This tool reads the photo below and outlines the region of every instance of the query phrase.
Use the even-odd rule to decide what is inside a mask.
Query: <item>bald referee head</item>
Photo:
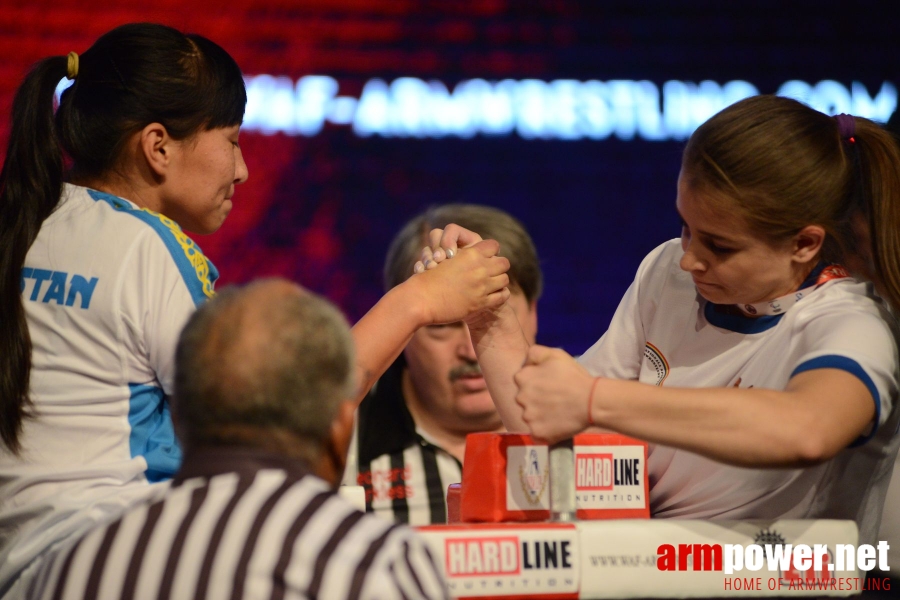
[[[176,354],[176,374],[173,413],[177,433],[187,453],[198,447],[250,447],[302,460],[319,476],[335,486],[345,465],[347,448],[352,432],[354,404],[348,400],[353,394],[353,345],[346,320],[332,304],[286,280],[267,279],[239,288],[226,288],[198,310],[183,330]]]

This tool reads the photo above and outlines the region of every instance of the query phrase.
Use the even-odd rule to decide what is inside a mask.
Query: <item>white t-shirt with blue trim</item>
[[[0,448],[0,595],[19,570],[50,545],[118,513],[129,504],[159,492],[151,484],[169,479],[181,464],[181,451],[174,436],[167,399],[173,387],[175,346],[182,327],[198,305],[212,295],[217,270],[173,221],[115,196],[66,184],[58,208],[46,219],[26,258],[20,282],[33,349],[30,393],[35,417],[24,420],[21,455],[17,457]]]
[[[872,393],[877,413],[870,429],[862,438],[828,462],[807,469],[749,469],[725,465],[689,452],[660,445],[652,446],[648,462],[651,510],[654,517],[713,519],[834,518],[855,520],[860,528],[861,543],[874,541],[898,441],[898,348],[895,322],[869,286],[850,278],[835,279],[822,284],[782,314],[752,318],[723,313],[698,294],[689,274],[679,268],[682,251],[679,239],[662,244],[644,259],[633,282],[620,304],[607,332],[579,360],[593,374],[672,387],[752,387],[782,390],[794,374],[820,368],[843,369],[860,379]]]

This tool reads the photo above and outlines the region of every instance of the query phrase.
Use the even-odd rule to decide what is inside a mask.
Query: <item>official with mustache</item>
[[[446,491],[449,484],[460,482],[467,433],[503,430],[503,426],[484,381],[466,325],[458,322],[419,328],[401,354],[360,405],[343,483],[365,487],[367,510],[398,522],[415,525],[447,522]],[[506,212],[485,205],[453,204],[433,208],[407,222],[391,243],[383,271],[386,291],[409,278],[432,229],[455,223],[500,243],[500,255],[510,259],[510,301],[529,342],[534,343],[537,327],[536,305],[542,289],[542,277],[535,246],[522,224]]]

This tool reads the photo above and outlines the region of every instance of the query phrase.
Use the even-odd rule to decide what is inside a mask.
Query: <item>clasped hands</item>
[[[517,388],[515,401],[521,409],[521,417],[531,434],[540,439],[552,443],[568,438],[595,423],[590,413],[594,401],[602,392],[604,380],[597,381],[570,355],[563,350],[533,344],[529,349],[524,363],[513,378]],[[443,263],[471,260],[468,253],[477,252],[482,262],[493,258],[505,260],[498,256],[499,244],[492,240],[483,240],[478,234],[454,224],[442,229],[434,229],[429,234],[429,246],[423,248],[420,261],[413,267],[416,274],[428,273]],[[508,289],[504,288],[502,300],[483,307],[498,311],[509,296]],[[471,324],[472,314],[461,317]],[[491,373],[486,370],[485,375],[490,380]]]

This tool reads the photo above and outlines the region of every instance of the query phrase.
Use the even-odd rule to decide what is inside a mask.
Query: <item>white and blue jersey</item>
[[[119,513],[127,505],[157,493],[153,483],[169,480],[181,464],[181,451],[174,436],[167,398],[173,390],[175,346],[182,327],[198,305],[212,295],[217,272],[195,244],[171,220],[114,196],[66,183],[58,208],[45,220],[22,268],[21,286],[33,351],[30,390],[33,417],[24,420],[21,455],[15,457],[4,448],[0,455],[0,596],[21,568],[54,543]]]
[[[595,375],[674,387],[750,387],[783,390],[794,374],[826,367],[845,370],[867,385],[875,404],[875,417],[870,427],[856,442],[825,463],[805,469],[750,469],[725,465],[689,452],[660,445],[653,446],[648,460],[651,510],[654,517],[717,519],[831,518],[855,520],[859,525],[861,542],[873,544],[898,442],[898,353],[894,320],[871,291],[871,286],[847,277],[826,281],[781,314],[752,318],[725,312],[699,295],[689,274],[678,267],[683,252],[678,239],[662,245],[646,257],[617,311],[606,334],[579,359]]]

